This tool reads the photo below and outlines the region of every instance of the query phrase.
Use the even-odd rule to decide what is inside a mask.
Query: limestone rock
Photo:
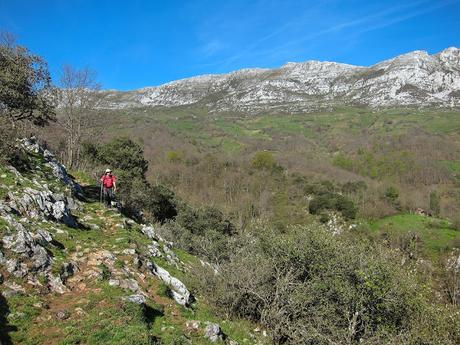
[[[55,195],[48,189],[38,190],[28,187],[23,189],[22,195],[18,195],[11,193],[8,194],[10,200],[10,206],[17,210],[28,217],[38,219],[42,218],[46,220],[55,220],[63,223],[71,227],[77,227],[77,224],[75,220],[67,206],[67,202],[62,200],[57,200]]]
[[[220,327],[219,324],[213,323],[208,323],[205,329],[205,332],[204,337],[208,339],[212,342],[223,341],[225,337],[225,336]]]
[[[60,277],[63,283],[65,283],[67,279],[74,275],[78,270],[78,267],[76,263],[74,262],[66,262],[68,263],[63,263],[63,265],[61,267]]]
[[[148,266],[153,274],[163,281],[164,283],[170,287],[172,294],[173,299],[179,304],[184,306],[188,306],[194,301],[193,297],[189,291],[183,283],[178,279],[170,275],[168,271],[159,266],[154,263],[148,262]]]
[[[62,294],[67,291],[67,289],[63,283],[60,277],[56,277],[50,274],[47,277],[47,284],[50,290],[50,291]]]
[[[130,290],[134,292],[138,292],[140,289],[138,284],[136,280],[132,279],[126,279],[124,280],[120,280],[119,286],[123,289]]]
[[[65,184],[69,186],[72,190],[75,195],[82,197],[83,195],[83,191],[80,185],[74,181],[68,174],[65,167],[59,162],[51,152],[47,150],[42,148],[38,143],[35,137],[27,138],[21,140],[21,144],[23,148],[30,152],[37,153],[43,155],[47,165],[52,169],[53,175]]]
[[[187,320],[186,323],[186,328],[189,330],[194,331],[198,331],[200,329],[201,323],[200,321],[196,320]]]
[[[152,226],[141,225],[141,232],[147,236],[149,238],[153,240],[157,240],[158,239],[156,235]]]
[[[146,300],[145,296],[140,294],[134,294],[127,297],[124,297],[123,299],[130,302],[141,305],[145,304]]]

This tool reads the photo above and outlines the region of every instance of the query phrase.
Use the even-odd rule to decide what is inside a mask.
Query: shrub
[[[163,223],[174,218],[177,214],[177,205],[175,194],[164,186],[152,186],[145,179],[137,177],[132,179],[132,178],[126,176],[122,170],[120,177],[119,189],[124,203],[124,207],[127,213],[133,215],[137,214],[139,210],[143,211],[145,218]]]
[[[349,182],[345,183],[342,187],[342,192],[348,194],[356,194],[363,191],[367,189],[367,186],[365,182],[363,181],[358,181],[354,182]]]
[[[123,170],[126,176],[131,178],[138,177],[143,178],[148,168],[148,164],[143,155],[142,147],[138,144],[127,138],[117,138],[97,149],[97,158],[100,163],[105,164],[111,167],[111,169]]]
[[[0,117],[0,163],[4,163],[10,160],[14,155],[17,148],[15,147],[16,141],[16,131],[12,126],[10,122],[5,119]]]
[[[440,212],[440,198],[437,192],[435,191],[434,191],[430,193],[429,200],[429,206],[430,210],[435,216],[439,216]]]
[[[177,218],[178,223],[193,234],[198,235],[205,235],[210,229],[225,235],[232,235],[235,231],[233,224],[227,219],[226,219],[221,211],[212,207],[208,207],[196,210],[187,206],[183,206]]]
[[[347,157],[342,153],[338,153],[334,158],[332,162],[333,164],[334,165],[346,170],[350,170],[349,171],[353,170],[354,164],[353,160]]]
[[[309,207],[310,213],[315,214],[319,214],[326,210],[335,210],[340,212],[345,218],[350,219],[355,219],[357,211],[355,204],[351,200],[346,197],[339,194],[331,193],[325,193],[314,197],[310,202]]]
[[[393,252],[367,242],[345,237],[334,236],[320,227],[303,227],[295,227],[287,234],[277,234],[267,229],[258,227],[254,231],[255,238],[248,239],[245,246],[226,263],[221,266],[218,276],[208,272],[205,285],[201,283],[201,288],[222,311],[236,317],[243,317],[262,323],[269,330],[276,344],[353,344],[357,343],[376,344],[390,343],[421,344],[454,344],[458,339],[458,323],[448,324],[445,310],[435,310],[429,303],[426,290],[420,285],[414,273],[401,267],[398,256]],[[431,329],[438,332],[425,332],[424,328]]]
[[[260,151],[262,152],[257,152],[254,156],[251,163],[253,168],[260,170],[270,170],[274,169],[277,165],[276,161],[272,153],[267,151]]]
[[[395,187],[391,186],[385,190],[385,194],[384,195],[387,200],[391,203],[394,204],[396,203],[399,196],[399,192]]]
[[[178,163],[182,161],[183,159],[183,155],[181,152],[173,151],[169,151],[167,152],[166,153],[166,160],[169,162],[174,163]]]
[[[202,257],[215,264],[219,264],[227,260],[234,249],[236,245],[234,235],[236,232],[234,225],[218,209],[209,207],[201,209],[194,209],[186,205],[182,205],[178,210],[178,214],[174,222],[165,223],[159,230],[162,236],[168,240],[172,241],[179,247],[188,252]]]

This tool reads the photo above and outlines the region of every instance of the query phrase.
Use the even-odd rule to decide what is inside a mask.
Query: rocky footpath
[[[201,301],[197,301],[182,279],[187,276],[188,267],[200,260],[185,253],[178,255],[173,243],[166,241],[157,234],[154,225],[137,223],[114,210],[108,210],[96,201],[88,201],[84,194],[84,188],[75,182],[50,151],[43,149],[33,138],[22,140],[19,145],[26,153],[27,160],[21,169],[10,166],[0,166],[0,298],[5,299],[5,307],[0,307],[10,311],[5,320],[14,324],[18,331],[0,341],[22,343],[21,338],[37,339],[36,344],[45,342],[52,344],[60,343],[72,335],[82,333],[85,327],[94,328],[97,323],[103,332],[109,332],[110,324],[129,321],[125,328],[126,338],[131,330],[137,329],[136,336],[153,337],[165,344],[173,343],[171,339],[181,339],[182,343],[219,343],[239,344],[230,334],[240,328],[225,320],[224,326],[215,319],[199,318]],[[249,334],[242,339],[242,343],[256,343],[254,335]],[[79,341],[90,344],[94,332],[89,330],[87,336]],[[3,324],[0,317],[0,330],[12,329],[8,323]],[[130,313],[123,312],[129,305],[139,306]],[[143,317],[133,318],[136,312],[142,313]],[[137,330],[142,326],[144,333]],[[140,340],[135,343],[145,343]]]

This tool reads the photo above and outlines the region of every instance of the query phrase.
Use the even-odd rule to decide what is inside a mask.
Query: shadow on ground
[[[17,327],[9,324],[7,317],[10,312],[9,307],[7,301],[4,296],[0,294],[0,344],[5,345],[9,345],[13,344],[10,335],[11,332],[17,331]]]
[[[83,191],[84,195],[84,201],[89,202],[100,202],[101,200],[101,190],[99,186],[95,185],[89,185],[87,186],[82,186]]]

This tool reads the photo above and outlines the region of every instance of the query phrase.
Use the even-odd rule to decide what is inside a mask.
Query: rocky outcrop
[[[25,138],[20,141],[20,144],[26,151],[41,155],[45,161],[45,165],[51,168],[53,175],[66,185],[68,185],[76,196],[83,197],[83,191],[80,185],[73,180],[68,174],[66,169],[55,157],[49,150],[45,149],[40,145],[35,137]]]
[[[161,280],[169,287],[171,291],[172,297],[178,304],[185,306],[189,306],[193,303],[194,299],[190,292],[182,282],[178,279],[170,275],[168,271],[154,263],[148,261],[147,265],[151,272]]]
[[[205,329],[205,332],[204,337],[208,339],[212,342],[222,341],[225,339],[225,335],[221,329],[219,324],[213,323],[208,323]]]
[[[8,206],[14,209],[23,215],[33,219],[37,219],[54,220],[65,224],[70,227],[77,227],[77,223],[75,219],[72,215],[68,206],[68,200],[62,193],[56,194],[52,192],[45,186],[43,186],[43,190],[39,190],[28,187],[24,189],[19,193],[8,192]]]

